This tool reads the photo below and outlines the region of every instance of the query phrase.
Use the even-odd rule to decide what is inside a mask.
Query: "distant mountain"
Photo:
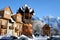
[[[32,16],[32,20],[39,20],[39,17],[36,16]]]
[[[58,17],[56,18],[52,16],[44,16],[44,17],[40,19],[39,17],[34,16],[33,15],[32,20],[41,20],[39,21],[44,22],[48,24],[50,25],[48,26],[52,26],[51,27],[60,29],[60,18]]]
[[[48,16],[46,16],[42,19],[44,19],[44,23],[45,22],[51,26],[51,27],[55,28],[55,27],[59,29],[60,29],[60,18],[59,20],[57,16],[57,18]]]

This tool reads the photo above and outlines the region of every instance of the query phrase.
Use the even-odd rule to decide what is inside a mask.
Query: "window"
[[[10,14],[10,12],[9,11],[5,11],[5,14]]]
[[[0,14],[0,18],[2,18],[2,16],[4,15]]]
[[[26,26],[24,26],[24,29],[28,29],[28,27]]]
[[[3,25],[1,25],[2,30],[3,29],[7,29],[7,26]]]
[[[9,26],[9,29],[13,29],[13,27],[11,26]]]

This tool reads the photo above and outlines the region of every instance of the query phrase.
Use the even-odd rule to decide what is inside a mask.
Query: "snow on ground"
[[[43,36],[45,37],[41,36],[37,37],[33,36],[33,38],[30,38],[24,35],[20,35],[22,36],[18,37],[18,39],[23,38],[25,38],[29,40],[47,40],[48,36]]]
[[[4,36],[0,36],[0,40],[2,37]]]
[[[35,37],[33,34],[33,38],[30,38],[24,35],[20,35],[22,36],[18,37],[19,40],[23,38],[29,40],[46,40],[50,37],[48,36],[43,36]],[[0,40],[2,37],[10,37],[10,35],[6,36],[5,34],[4,36],[0,36]],[[58,36],[51,36],[54,37],[60,37],[60,36],[56,35]]]
[[[43,36],[45,37],[42,36],[38,36],[40,37],[36,37],[32,39],[28,39],[31,40],[47,40],[48,36]]]
[[[48,37],[47,36],[43,37],[44,36],[41,36],[33,38],[35,40],[47,40]]]
[[[47,40],[48,36],[43,36],[45,37],[41,36],[37,37],[33,36],[33,38],[30,38],[24,35],[20,35],[22,36],[18,37],[18,39],[24,38],[28,40]],[[9,34],[8,36],[4,35],[6,36],[0,36],[0,40],[2,37],[9,37]]]

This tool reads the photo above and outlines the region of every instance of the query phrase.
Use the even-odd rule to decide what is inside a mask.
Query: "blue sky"
[[[51,15],[55,17],[60,17],[60,0],[0,0],[0,11],[3,7],[4,8],[8,6],[10,6],[13,13],[16,13],[19,7],[24,6],[22,5],[26,4],[32,8],[34,9],[36,16],[40,18],[44,16]]]

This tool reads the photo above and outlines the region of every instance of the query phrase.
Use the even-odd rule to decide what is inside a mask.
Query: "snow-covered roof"
[[[16,22],[12,19],[11,17],[11,21],[14,22]]]
[[[26,12],[29,13],[27,12],[31,13],[34,13],[34,10],[31,8],[26,4],[20,8],[19,9],[18,11]]]

